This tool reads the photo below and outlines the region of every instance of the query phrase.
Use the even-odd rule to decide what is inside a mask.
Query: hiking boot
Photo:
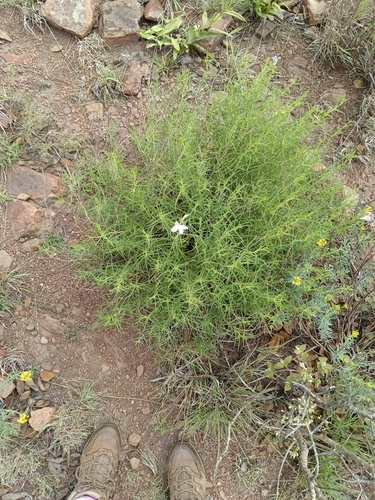
[[[109,500],[115,489],[115,482],[119,460],[121,443],[119,430],[115,424],[104,424],[95,430],[86,443],[81,456],[81,462],[76,472],[77,484],[67,500],[75,500],[85,495],[91,496],[95,499],[105,500]]]
[[[186,442],[179,442],[174,445],[171,450],[169,456],[169,461],[168,480],[170,492],[170,500],[205,500],[206,496],[206,480],[203,463],[193,446]]]

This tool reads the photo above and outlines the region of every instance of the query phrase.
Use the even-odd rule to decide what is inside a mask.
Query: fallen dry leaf
[[[25,382],[20,380],[17,380],[16,385],[16,389],[18,393],[20,396],[24,393],[25,389]]]
[[[36,408],[43,408],[48,406],[49,404],[49,402],[44,400],[38,400],[35,405]]]
[[[37,436],[37,431],[36,431],[29,425],[28,425],[25,430],[24,435],[25,435],[27,439],[32,439]]]
[[[55,46],[51,47],[50,51],[53,52],[59,52],[63,49],[58,45],[53,45]]]
[[[40,373],[40,379],[44,382],[48,382],[53,378],[55,377],[55,374],[51,371],[46,370],[42,370]]]
[[[40,377],[38,377],[38,384],[39,388],[43,391],[46,391],[46,388]]]
[[[39,430],[49,423],[51,420],[53,414],[56,410],[56,408],[52,407],[47,407],[40,409],[31,411],[31,415],[29,421],[29,425],[35,430]]]
[[[21,402],[29,398],[31,392],[30,390],[26,390],[28,391],[22,392],[24,393],[20,396],[19,401]]]
[[[274,334],[269,344],[269,347],[276,347],[290,339],[290,335],[284,330],[280,330],[279,332]]]

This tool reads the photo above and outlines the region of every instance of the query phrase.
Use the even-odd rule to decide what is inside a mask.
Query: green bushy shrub
[[[87,265],[83,274],[112,291],[102,321],[119,326],[128,315],[140,325],[145,333],[160,345],[169,345],[172,340],[192,339],[197,352],[205,352],[215,345],[216,339],[224,335],[241,342],[250,338],[256,324],[312,315],[295,280],[296,270],[302,268],[312,276],[319,274],[319,268],[313,265],[321,256],[322,249],[316,242],[322,239],[333,241],[349,222],[342,199],[338,195],[340,187],[331,169],[320,169],[320,146],[309,147],[306,141],[315,126],[326,119],[324,113],[312,108],[300,118],[293,118],[293,111],[302,104],[302,100],[291,98],[290,89],[278,90],[271,85],[272,67],[267,65],[253,81],[242,79],[220,92],[209,93],[205,86],[193,92],[187,73],[183,73],[178,83],[168,96],[151,109],[144,130],[133,136],[141,157],[138,166],[127,165],[120,148],[113,145],[104,157],[87,159],[81,173],[81,187],[88,216],[92,222],[93,234],[80,248],[83,260]],[[189,227],[182,234],[170,232],[176,221]],[[320,273],[322,283],[326,275]]]

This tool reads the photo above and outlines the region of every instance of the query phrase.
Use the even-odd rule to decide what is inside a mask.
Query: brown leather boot
[[[178,442],[172,448],[169,457],[169,463],[168,478],[170,493],[170,500],[204,500],[206,497],[206,480],[203,463],[193,446],[186,442]]]
[[[115,489],[115,480],[117,476],[117,470],[119,461],[121,444],[120,434],[117,426],[113,424],[104,424],[95,430],[86,443],[81,456],[81,462],[76,472],[77,482],[75,488],[69,496],[67,500],[74,500],[86,495],[93,497],[94,499],[109,500]]]

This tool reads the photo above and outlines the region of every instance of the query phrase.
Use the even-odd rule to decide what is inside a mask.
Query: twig
[[[361,482],[355,475],[346,462],[342,456],[340,454],[340,457],[339,457],[347,471],[352,475],[360,489],[359,493],[356,499],[354,500],[360,500],[362,496],[363,490],[361,483]]]
[[[311,500],[327,500],[325,496],[317,485],[316,482],[316,475],[311,472],[308,466],[308,456],[309,452],[308,447],[302,434],[299,429],[295,435],[300,448],[300,454],[299,459],[301,468],[306,477],[308,482],[311,495]]]
[[[323,408],[345,408],[362,417],[367,418],[375,422],[375,413],[369,413],[365,411],[358,408],[350,403],[345,402],[347,401],[342,401],[327,403],[321,399],[304,385],[304,384],[296,382],[292,382],[292,386],[301,390],[306,394],[312,398],[313,398],[317,405]]]
[[[334,441],[328,437],[324,435],[320,434],[316,434],[314,438],[332,448],[338,455],[344,455],[352,461],[358,465],[366,470],[372,472],[370,473],[375,474],[375,466],[363,459],[358,456],[340,444]]]
[[[242,412],[246,407],[248,405],[245,405],[241,408],[240,408],[232,420],[228,425],[227,442],[224,450],[220,457],[218,457],[215,467],[213,476],[213,480],[214,484],[216,482],[216,478],[219,466],[223,459],[226,455],[228,451],[230,442],[231,440],[231,430],[236,421]]]
[[[319,466],[320,468],[319,456],[316,447],[313,434],[312,433],[309,427],[306,427],[309,434],[310,439],[314,454],[315,460],[315,466],[313,474],[313,477],[314,481],[316,480],[319,474]]]
[[[277,480],[276,491],[276,495],[275,500],[278,500],[279,496],[280,484],[281,474],[286,460],[288,456],[290,451],[295,444],[294,440],[289,446],[284,456],[281,464],[279,470]]]

